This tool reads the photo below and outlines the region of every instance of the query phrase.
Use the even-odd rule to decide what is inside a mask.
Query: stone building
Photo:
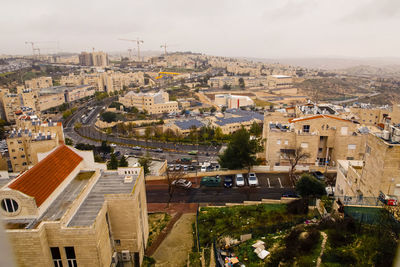
[[[365,148],[365,158],[359,163],[342,161],[338,167],[338,175],[336,185],[336,189],[337,195],[355,197],[359,199],[366,197],[377,197],[382,193],[386,195],[393,195],[400,199],[400,128],[395,126],[389,126],[389,128],[381,133],[375,134],[369,133]]]
[[[81,151],[63,145],[42,156],[39,163],[13,180],[4,185],[0,190],[0,210],[13,251],[18,266],[88,266],[117,266],[118,261],[122,261],[130,266],[140,266],[143,258],[149,232],[148,226],[147,207],[143,171],[141,167],[129,167],[111,171],[105,171],[105,165],[95,163],[92,151]]]
[[[37,90],[35,89],[47,88],[53,86],[53,84],[52,77],[40,77],[38,78],[37,78],[25,81],[25,88],[28,89]]]
[[[21,128],[14,129],[6,139],[12,168],[14,172],[19,172],[27,170],[30,166],[35,165],[38,161],[38,153],[48,152],[58,146],[59,144],[64,142],[64,137],[62,125],[60,122],[56,123],[51,122],[43,123],[39,120],[27,120],[23,118],[27,116],[21,116],[17,121],[17,127],[21,125]]]
[[[156,114],[176,112],[179,111],[178,102],[174,101],[169,101],[169,94],[161,90],[156,93],[136,93],[131,91],[124,95],[119,97],[119,102],[123,104],[126,107],[135,107],[141,111],[145,110],[150,114]]]
[[[271,166],[289,163],[284,155],[294,150],[301,148],[303,152],[307,153],[311,156],[302,163],[305,164],[328,165],[334,165],[336,160],[341,159],[355,160],[363,158],[365,150],[365,144],[368,133],[372,131],[379,132],[380,130],[375,127],[361,127],[360,125],[349,120],[342,119],[336,116],[319,114],[304,117],[294,118],[281,117],[279,121],[275,121],[270,116],[265,116],[264,125],[265,150],[267,163]]]

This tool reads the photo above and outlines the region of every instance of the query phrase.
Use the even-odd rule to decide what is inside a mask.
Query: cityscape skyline
[[[266,3],[257,1],[250,5],[244,1],[237,1],[233,4],[225,1],[203,1],[199,3],[176,0],[165,3],[156,1],[134,2],[117,1],[112,3],[100,2],[94,3],[90,1],[82,3],[74,1],[59,3],[44,0],[39,3],[26,1],[15,3],[4,3],[3,8],[10,11],[1,18],[0,34],[5,37],[0,54],[31,54],[31,47],[24,42],[50,42],[41,44],[44,52],[57,45],[60,51],[67,52],[91,51],[92,49],[108,51],[124,51],[135,48],[134,44],[117,40],[121,38],[135,39],[139,37],[144,41],[141,50],[161,50],[160,45],[166,42],[170,51],[190,51],[223,56],[267,58],[305,57],[399,57],[400,53],[397,48],[400,44],[400,40],[394,33],[400,24],[400,3],[391,0],[377,1],[354,1],[350,3],[343,1],[270,1]]]

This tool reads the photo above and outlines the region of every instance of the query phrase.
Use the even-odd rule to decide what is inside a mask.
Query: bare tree
[[[168,186],[168,191],[169,199],[168,197],[167,207],[169,207],[169,205],[172,199],[176,186],[174,185],[174,181],[184,178],[186,174],[185,173],[183,170],[183,169],[178,170],[174,170],[170,171],[168,167],[166,171],[166,175]]]
[[[287,149],[282,152],[281,152],[284,156],[289,162],[290,166],[289,175],[290,180],[294,186],[297,183],[296,178],[294,174],[298,163],[309,158],[310,158],[310,154],[306,152],[304,152],[302,148],[298,147],[297,149]]]

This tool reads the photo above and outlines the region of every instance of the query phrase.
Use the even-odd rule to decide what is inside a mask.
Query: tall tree
[[[251,166],[255,165],[257,162],[256,153],[262,151],[262,147],[259,139],[250,139],[250,133],[246,129],[242,128],[241,129],[232,134],[231,140],[229,143],[227,148],[222,155],[219,156],[219,161],[222,167],[230,169],[240,169],[246,167],[250,171]]]
[[[144,175],[148,175],[150,172],[151,163],[151,159],[148,152],[147,151],[146,155],[140,158],[139,157],[138,163],[142,166],[144,171]]]
[[[122,156],[119,162],[119,167],[128,167],[128,162],[125,157],[126,156]]]
[[[303,151],[301,147],[296,148],[298,149],[287,149],[282,152],[281,152],[285,158],[289,161],[290,166],[289,173],[289,177],[293,185],[297,184],[296,183],[296,178],[294,174],[298,163],[309,158],[310,154],[306,152]]]
[[[257,136],[257,137],[261,136],[262,132],[262,128],[258,122],[254,121],[250,129],[250,133],[253,135]]]
[[[114,170],[118,168],[118,160],[115,154],[113,154],[115,153],[111,154],[111,158],[109,162],[107,164],[107,169],[110,170]]]
[[[168,186],[168,195],[169,197],[167,203],[167,207],[169,207],[169,205],[173,197],[173,196],[175,189],[174,181],[184,178],[186,174],[185,173],[182,169],[178,171],[170,171],[169,168],[167,168],[166,175]]]
[[[320,197],[324,195],[326,195],[325,187],[324,183],[321,182],[314,177],[308,174],[303,174],[296,184],[296,190],[301,196],[305,198],[314,197]]]

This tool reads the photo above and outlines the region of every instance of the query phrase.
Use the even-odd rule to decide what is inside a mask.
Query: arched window
[[[17,211],[19,206],[18,207],[18,203],[13,199],[7,198],[1,200],[1,205],[2,209],[8,212],[12,213]]]

